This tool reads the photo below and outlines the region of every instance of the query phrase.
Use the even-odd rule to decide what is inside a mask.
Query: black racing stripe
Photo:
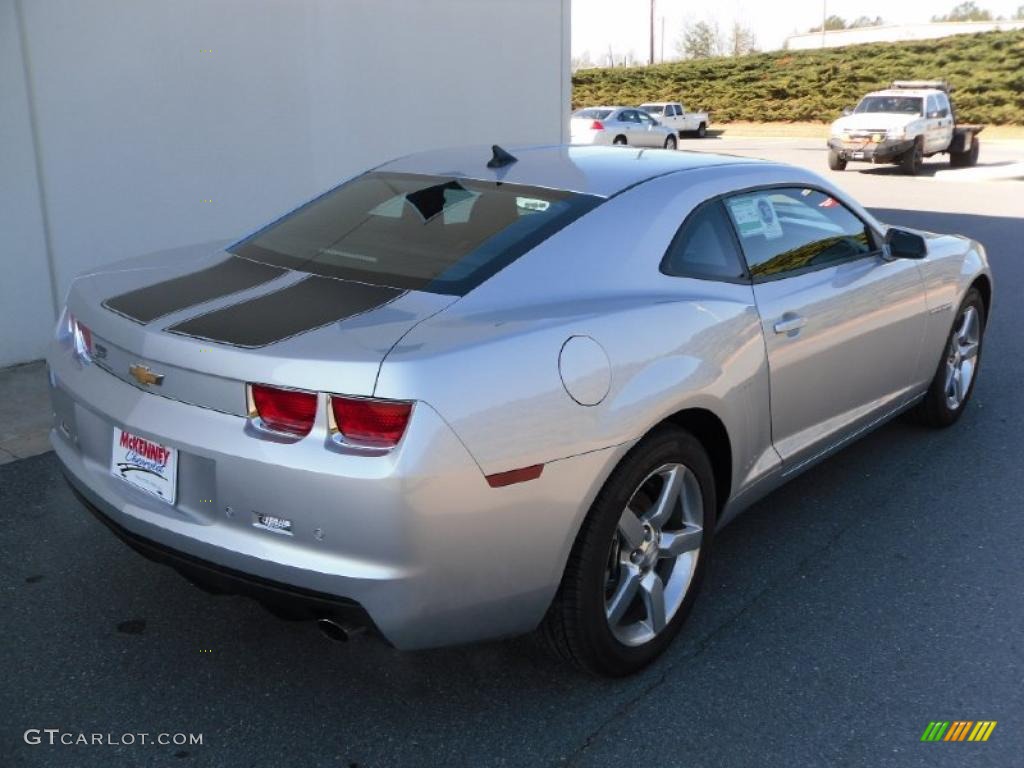
[[[142,323],[147,323],[160,317],[218,298],[263,284],[286,273],[286,269],[232,256],[224,261],[207,268],[125,293],[104,301],[103,306],[117,313]]]
[[[285,288],[181,322],[168,329],[172,333],[243,347],[261,347],[296,335],[376,308],[392,300],[403,292],[397,289],[316,276],[312,276]]]

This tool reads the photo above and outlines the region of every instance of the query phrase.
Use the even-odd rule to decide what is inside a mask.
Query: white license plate
[[[148,439],[114,427],[111,466],[111,473],[126,482],[170,504],[174,504],[176,495],[177,449],[165,446]]]
[[[866,154],[862,151],[855,151],[851,153],[851,157],[854,159],[863,159],[865,155]]]

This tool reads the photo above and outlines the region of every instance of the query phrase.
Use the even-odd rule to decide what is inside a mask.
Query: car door
[[[679,106],[674,104],[670,104],[666,106],[665,112],[667,117],[667,125],[673,130],[677,132],[683,129],[683,122],[682,112]]]
[[[936,98],[939,120],[937,144],[937,151],[942,151],[948,148],[952,140],[954,129],[954,119],[950,102],[945,93],[939,93]]]
[[[685,131],[695,130],[697,126],[692,124],[692,119],[687,112],[684,105],[680,105],[679,108],[680,112],[679,123],[679,129]]]
[[[637,136],[639,121],[636,110],[628,109],[624,109],[619,112],[617,118],[617,130],[626,137],[628,144],[633,145],[638,144],[638,136]]]
[[[786,462],[794,467],[845,439],[906,401],[914,381],[926,325],[925,291],[916,260],[890,260],[882,254],[880,235],[836,198],[816,189],[786,186],[763,189],[726,198],[726,204],[746,258],[761,319],[770,373],[772,437],[775,447]]]
[[[661,147],[665,139],[663,132],[657,128],[657,124],[653,118],[645,112],[641,111],[636,111],[636,115],[638,122],[638,128],[636,133],[639,138],[635,143],[639,146],[652,147]]]
[[[924,145],[925,153],[929,154],[938,150],[941,139],[941,130],[940,125],[941,121],[938,115],[938,104],[935,95],[930,95],[925,99],[924,119],[925,123],[924,140]]]

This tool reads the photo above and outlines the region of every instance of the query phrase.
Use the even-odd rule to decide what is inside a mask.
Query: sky
[[[661,17],[665,19],[664,51],[666,59],[676,58],[675,43],[686,21],[701,20],[716,21],[724,34],[737,18],[755,31],[759,49],[766,50],[781,48],[786,37],[821,23],[824,0],[716,0],[712,3],[689,0],[655,0],[655,54],[660,60],[661,44]],[[649,0],[572,0],[572,56],[578,56],[587,51],[593,63],[600,64],[607,56],[610,43],[617,58],[632,48],[638,63],[646,63],[649,44],[648,38]],[[958,0],[826,0],[828,15],[836,14],[850,21],[859,16],[880,16],[888,23],[927,22],[932,16],[948,13]],[[1011,16],[1024,0],[975,0],[978,6],[997,15]]]

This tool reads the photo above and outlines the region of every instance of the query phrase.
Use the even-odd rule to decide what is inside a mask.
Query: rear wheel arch
[[[673,414],[654,427],[656,429],[663,424],[671,424],[685,429],[699,441],[710,459],[715,480],[715,490],[717,511],[721,512],[730,497],[732,482],[732,474],[733,462],[731,441],[727,430],[721,419],[711,411],[704,408],[687,408]]]
[[[732,476],[733,460],[731,439],[723,422],[713,411],[702,407],[688,407],[670,415],[650,427],[635,443],[640,443],[666,426],[682,428],[691,434],[700,444],[710,459],[715,488],[716,512],[717,519],[730,498],[732,486]],[[629,453],[626,452],[615,461],[610,463],[601,482],[602,488]],[[574,525],[569,542],[575,540],[586,517],[585,512]],[[559,571],[560,577],[565,565],[564,561]]]

